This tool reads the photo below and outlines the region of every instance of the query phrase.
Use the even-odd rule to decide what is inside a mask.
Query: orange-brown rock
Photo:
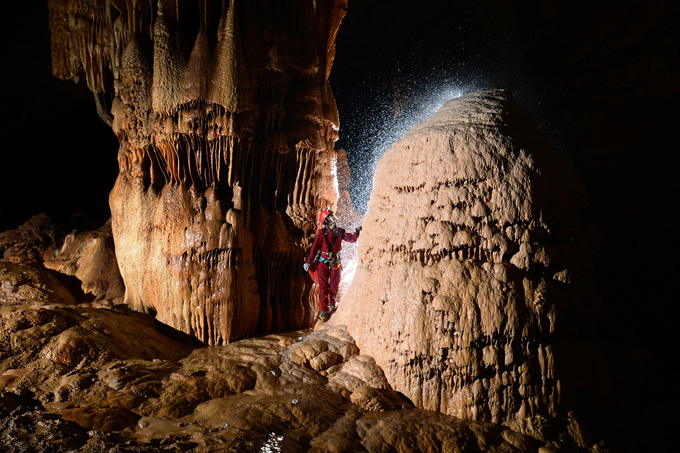
[[[62,246],[58,249],[54,249],[50,255],[43,264],[46,268],[55,270],[63,274],[75,276],[81,283],[83,293],[92,295],[97,299],[107,298],[112,299],[123,296],[125,289],[118,267],[116,259],[110,221],[97,230],[82,232],[75,231],[67,235]]]
[[[536,415],[557,415],[560,408],[561,385],[567,361],[560,363],[561,346],[566,344],[586,300],[590,258],[589,229],[583,218],[585,204],[583,188],[559,153],[542,137],[531,120],[504,91],[474,92],[448,102],[428,120],[417,125],[388,150],[378,165],[359,248],[359,267],[347,295],[330,322],[336,325],[346,324],[362,353],[375,357],[393,388],[406,394],[417,406],[465,418],[501,422]]]
[[[318,329],[240,340],[227,345],[199,346],[187,343],[189,337],[158,323],[155,319],[110,300],[66,305],[53,296],[38,300],[0,301],[0,451],[109,451],[116,447],[130,451],[381,451],[387,448],[399,452],[436,450],[447,451],[531,451],[550,446],[571,446],[579,452],[579,427],[572,421],[537,418],[510,426],[466,420],[414,407],[408,398],[392,389],[376,360],[360,354],[346,327],[323,325]],[[21,273],[21,269],[10,268],[5,274]]]
[[[75,299],[70,290],[49,272],[37,265],[13,263],[8,261],[0,260],[0,302],[19,302],[28,300],[45,302],[74,303]]]
[[[335,36],[346,9],[346,0],[307,0],[284,4],[266,1],[163,1],[151,3],[95,0],[49,0],[53,73],[62,79],[85,79],[97,102],[98,111],[119,139],[119,175],[109,198],[116,255],[126,290],[125,301],[136,309],[154,313],[159,320],[211,344],[224,343],[256,333],[310,326],[314,311],[308,296],[311,284],[304,280],[299,264],[311,243],[317,211],[338,199],[333,176],[338,125],[337,109],[328,80],[335,52]]]
[[[0,259],[18,263],[42,264],[45,255],[49,255],[52,250],[61,246],[68,231],[64,224],[55,221],[49,214],[42,213],[33,216],[27,221],[15,229],[0,232]]]
[[[72,409],[67,409],[62,412],[62,417],[66,420],[72,421],[85,428],[90,429],[106,431],[110,431],[121,430],[129,426],[135,425],[140,417],[134,413],[118,407],[105,408],[86,406],[78,408]]]

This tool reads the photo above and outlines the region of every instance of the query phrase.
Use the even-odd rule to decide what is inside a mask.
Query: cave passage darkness
[[[675,56],[680,46],[680,3],[671,1],[606,1],[600,2],[544,0],[514,1],[482,0],[433,1],[417,6],[405,0],[349,0],[349,8],[339,33],[331,81],[338,104],[341,126],[337,148],[346,149],[353,174],[352,193],[361,212],[365,210],[376,157],[416,121],[420,120],[449,95],[488,88],[509,88],[522,107],[533,113],[539,127],[579,173],[589,192],[593,221],[599,230],[600,240],[596,275],[601,306],[598,318],[584,326],[584,338],[594,338],[601,346],[603,364],[593,372],[594,413],[583,415],[593,425],[592,434],[621,450],[639,451],[668,445],[676,417],[671,406],[677,399],[678,300],[675,228],[671,220],[675,206],[674,160],[680,96],[680,62]],[[117,176],[117,142],[109,127],[97,116],[94,101],[84,83],[65,82],[52,77],[46,2],[11,2],[4,6],[1,28],[3,105],[0,113],[3,141],[3,174],[0,184],[0,231],[16,227],[37,212],[50,211],[65,218],[83,211],[102,224],[109,217],[107,196]]]

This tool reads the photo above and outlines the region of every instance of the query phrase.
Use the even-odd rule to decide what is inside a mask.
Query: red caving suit
[[[341,267],[338,254],[342,248],[342,241],[353,243],[357,241],[359,233],[347,233],[343,228],[337,227],[331,231],[324,227],[317,232],[313,245],[309,253],[306,263],[311,265],[315,258],[318,251],[321,250],[317,271],[318,272],[319,296],[322,311],[328,311],[329,304],[334,305],[341,277]],[[329,253],[329,244],[332,247],[330,256]]]

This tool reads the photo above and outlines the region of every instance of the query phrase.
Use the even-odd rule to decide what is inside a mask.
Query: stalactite
[[[152,94],[153,110],[161,114],[168,115],[177,110],[176,105],[181,97],[181,84],[183,80],[184,66],[181,50],[173,24],[169,21],[161,6],[154,27],[154,50],[153,73],[153,89]]]
[[[126,301],[135,308],[155,310],[161,320],[212,344],[254,334],[262,306],[275,317],[270,324],[279,328],[313,321],[307,298],[311,289],[300,273],[288,273],[303,258],[311,241],[317,211],[338,199],[332,184],[333,144],[337,137],[337,110],[328,82],[332,42],[345,10],[346,2],[335,0],[305,0],[283,13],[280,5],[261,0],[239,4],[233,0],[202,0],[197,3],[177,0],[53,0],[48,0],[52,35],[53,73],[61,78],[86,78],[91,91],[113,95],[111,125],[120,142],[119,177],[110,199],[120,268],[127,287]],[[277,238],[268,239],[267,221],[276,222]],[[192,25],[184,14],[198,8],[198,22]],[[207,203],[224,203],[224,211],[217,209]]]
[[[214,58],[209,96],[210,100],[225,107],[228,111],[235,112],[239,110],[239,80],[240,72],[245,70],[242,53],[234,0],[231,0],[222,23]]]

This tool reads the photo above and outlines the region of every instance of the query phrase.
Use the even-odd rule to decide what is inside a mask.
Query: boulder
[[[81,282],[82,293],[93,295],[96,299],[113,299],[123,296],[125,288],[118,268],[111,229],[110,221],[97,230],[81,232],[75,231],[67,235],[61,248],[55,249],[43,264],[46,268],[77,277]]]
[[[28,221],[14,229],[0,232],[0,259],[18,263],[39,264],[43,262],[43,257],[54,249],[60,247],[68,230],[64,224],[56,221],[52,216],[46,213],[41,213],[31,217]]]
[[[0,260],[0,304],[15,303],[21,303],[25,301],[38,301],[44,303],[59,303],[70,304],[75,302],[75,298],[68,288],[49,272],[37,265],[15,263]]]
[[[347,326],[362,353],[374,357],[393,388],[409,397],[417,406],[465,418],[502,422],[538,414],[556,415],[560,409],[561,380],[571,361],[561,360],[564,347],[589,304],[591,230],[584,218],[586,203],[583,187],[560,155],[540,134],[528,114],[520,109],[506,91],[473,92],[448,102],[429,119],[417,125],[389,149],[379,163],[359,245],[359,267],[345,298],[329,323]]]

